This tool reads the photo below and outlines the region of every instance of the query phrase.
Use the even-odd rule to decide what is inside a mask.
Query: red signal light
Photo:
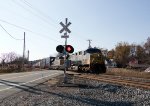
[[[74,52],[74,48],[70,45],[66,45],[65,50],[67,51],[65,52],[72,53]]]

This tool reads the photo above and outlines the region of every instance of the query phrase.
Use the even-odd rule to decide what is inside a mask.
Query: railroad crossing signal
[[[73,53],[74,49],[70,44],[69,46],[67,45],[67,38],[69,38],[69,35],[67,35],[67,33],[71,33],[71,31],[68,28],[71,25],[71,22],[68,23],[68,19],[66,18],[66,21],[65,24],[61,22],[60,22],[60,24],[63,28],[59,31],[61,33],[65,31],[64,35],[61,36],[61,38],[65,38],[65,48],[61,46],[59,46],[59,47],[57,46],[56,50],[59,52],[63,52],[64,51],[65,58],[64,58],[65,63],[67,63],[67,58],[66,58],[67,56],[66,56],[66,52],[68,52],[68,53]],[[64,69],[64,83],[66,83],[67,82],[66,70],[67,70],[67,65],[66,64],[63,65],[65,66],[65,69]],[[58,47],[60,49],[60,51],[58,50]],[[66,49],[64,50],[64,49]],[[60,48],[61,48],[61,49]]]
[[[60,53],[66,54],[66,52],[71,53],[75,52],[74,51],[74,48],[70,45],[66,45],[64,49],[64,46],[63,45],[59,45],[56,47],[56,51]],[[65,51],[63,50],[65,49]]]
[[[66,45],[65,50],[67,51],[65,52],[72,53],[74,52],[74,48],[70,45]]]
[[[63,28],[58,32],[63,33],[61,32],[65,31],[69,33],[71,33],[71,32],[68,28],[70,24],[71,26],[71,22],[68,23],[68,19],[66,17],[66,26],[64,23],[60,22],[60,24]]]
[[[63,53],[64,49],[64,46],[60,45],[59,44],[56,48],[56,51],[60,53]]]

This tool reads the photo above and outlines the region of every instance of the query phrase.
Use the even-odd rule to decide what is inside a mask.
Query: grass
[[[144,72],[142,72],[138,70],[139,71],[131,69],[119,68],[109,68],[106,73],[108,75],[115,75],[128,77],[132,77],[143,78],[150,79],[150,73]]]

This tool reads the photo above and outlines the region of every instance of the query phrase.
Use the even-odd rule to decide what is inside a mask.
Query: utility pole
[[[87,48],[92,48],[91,45],[91,41],[93,40],[88,39],[90,40],[86,40],[89,42],[89,47]]]
[[[27,56],[27,61],[28,67],[30,65],[29,60],[29,51],[28,49]]]
[[[25,33],[24,31],[24,36],[23,49],[23,53],[22,66],[22,71],[24,71],[24,66],[25,54]]]
[[[28,57],[27,58],[29,62],[29,49],[28,51]]]

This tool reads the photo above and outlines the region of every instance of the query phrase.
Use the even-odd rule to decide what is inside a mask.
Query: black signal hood
[[[89,48],[85,51],[88,53],[101,53],[101,50],[96,48]]]

